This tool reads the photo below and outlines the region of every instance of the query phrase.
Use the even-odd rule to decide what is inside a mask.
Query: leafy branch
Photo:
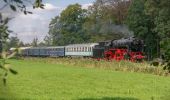
[[[33,13],[29,11],[28,12],[24,3],[27,2],[31,4],[32,5],[33,5],[34,10],[35,8],[39,8],[44,9],[44,4],[42,4],[42,0],[35,0],[35,2],[33,3],[29,0],[3,0],[5,4],[0,8],[0,10],[2,10],[6,7],[8,6],[12,9],[11,10],[15,12],[19,10],[20,11],[24,13],[25,14],[31,14]]]
[[[5,72],[3,76],[3,82],[5,86],[6,84],[6,82],[9,71],[10,72],[15,75],[18,73],[18,72],[11,68],[11,66],[8,62],[7,64],[7,60],[13,57],[17,54],[18,51],[16,49],[12,54],[8,55],[7,52],[3,51],[5,52],[2,52],[1,57],[2,58],[0,62],[0,68],[4,70]]]

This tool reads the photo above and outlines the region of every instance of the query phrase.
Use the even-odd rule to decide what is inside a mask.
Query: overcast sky
[[[94,2],[96,0],[43,0],[43,4],[45,4],[45,9],[35,9],[33,10],[31,5],[29,5],[27,6],[27,10],[31,11],[34,13],[29,15],[24,15],[23,13],[17,12],[17,13],[12,12],[7,8],[3,9],[3,11],[0,11],[1,12],[2,12],[7,16],[13,17],[13,18],[9,23],[9,28],[15,32],[10,36],[15,36],[17,35],[24,43],[28,43],[32,42],[33,39],[37,37],[40,40],[38,41],[42,41],[47,34],[49,29],[48,27],[51,20],[51,19],[60,14],[60,12],[70,4],[78,3],[82,5],[83,8],[86,8]],[[0,3],[0,7],[2,7],[2,4],[4,3]],[[2,0],[1,2],[3,2]]]

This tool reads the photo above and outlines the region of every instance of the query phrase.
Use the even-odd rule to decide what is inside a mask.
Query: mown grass
[[[134,73],[114,71],[105,69],[91,68],[69,65],[58,64],[43,60],[45,62],[39,61],[34,59],[33,61],[28,59],[26,60],[13,60],[9,61],[13,66],[13,68],[17,70],[19,74],[15,76],[13,75],[9,75],[7,86],[5,88],[0,81],[0,99],[22,99],[31,100],[29,99],[40,100],[48,99],[57,100],[169,100],[170,96],[170,77],[166,77],[147,74]]]

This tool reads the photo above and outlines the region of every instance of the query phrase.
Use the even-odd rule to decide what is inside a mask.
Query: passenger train
[[[143,52],[144,44],[142,40],[131,37],[132,38],[128,38],[124,39],[124,38],[117,40],[106,41],[97,43],[93,43],[77,44],[72,44],[64,46],[60,46],[44,47],[32,47],[22,48],[21,53],[22,56],[42,57],[89,57],[94,58],[100,60],[100,59],[113,60],[118,60],[118,61],[122,60],[126,60],[135,61],[142,60],[146,57],[143,54]]]
[[[45,47],[33,47],[25,48],[21,50],[21,55],[24,56],[32,56],[39,57],[37,56],[42,57],[65,57],[63,56],[72,57],[92,57],[93,55],[93,50],[96,45],[98,45],[98,43],[88,43],[86,44],[73,44],[65,46],[61,46]]]

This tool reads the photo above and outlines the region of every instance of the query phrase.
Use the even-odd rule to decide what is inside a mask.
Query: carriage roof
[[[87,43],[83,44],[71,44],[64,47],[91,47],[99,44],[97,43]]]
[[[33,47],[29,49],[51,49],[60,48],[64,48],[64,46],[52,46],[48,47]]]

